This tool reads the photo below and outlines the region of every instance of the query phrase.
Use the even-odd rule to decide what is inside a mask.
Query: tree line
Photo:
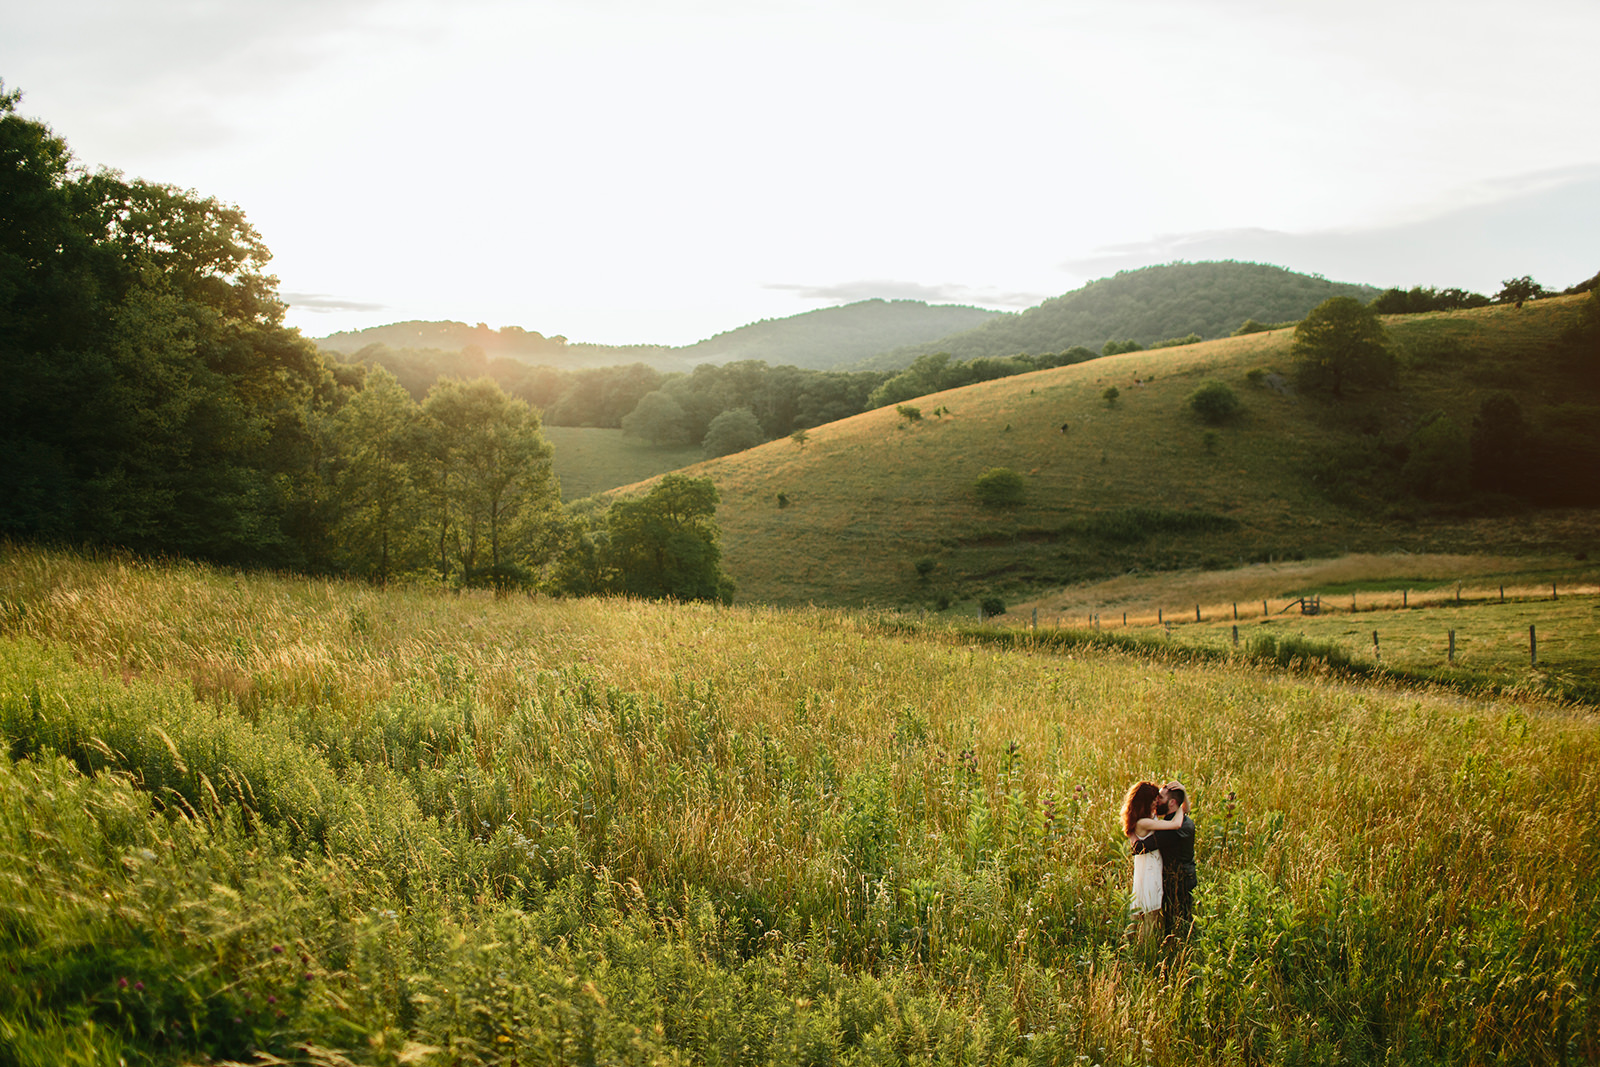
[[[270,254],[239,208],[185,190],[76,166],[65,142],[44,125],[15,114],[20,94],[0,87],[0,369],[6,383],[0,409],[0,536],[173,554],[236,565],[358,575],[380,581],[419,575],[455,585],[523,586],[539,583],[556,592],[623,592],[650,596],[729,597],[714,526],[715,489],[691,479],[668,481],[646,497],[575,515],[563,512],[538,411],[487,376],[434,379],[418,399],[389,371],[330,360],[284,324],[276,279],[264,272]]]

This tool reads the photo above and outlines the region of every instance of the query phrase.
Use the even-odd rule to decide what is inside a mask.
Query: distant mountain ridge
[[[1324,299],[1349,295],[1366,303],[1381,293],[1378,288],[1364,284],[1342,283],[1269,265],[1232,261],[1165,264],[1120,272],[1016,314],[992,320],[973,330],[884,352],[855,365],[854,369],[899,370],[921,355],[946,351],[956,360],[1059,352],[1080,344],[1098,352],[1108,340],[1133,340],[1147,347],[1163,340],[1195,334],[1206,340],[1228,336],[1249,318],[1264,323],[1298,321]]]
[[[749,324],[683,347],[645,345],[615,346],[569,342],[564,336],[548,336],[512,325],[496,331],[485,324],[412,321],[332,334],[315,342],[323,348],[350,356],[376,343],[398,349],[431,349],[456,352],[475,347],[485,355],[572,369],[642,363],[663,371],[685,371],[700,363],[724,363],[740,360],[762,360],[769,364],[823,370],[855,363],[889,349],[923,343],[975,327],[1006,314],[963,305],[931,305],[921,301],[872,299]]]

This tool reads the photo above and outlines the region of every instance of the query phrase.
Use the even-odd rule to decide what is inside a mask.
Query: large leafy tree
[[[610,589],[638,597],[731,602],[733,590],[732,580],[722,571],[718,529],[714,520],[718,494],[710,479],[668,473],[646,496],[614,502],[606,514],[604,543],[599,555]]]
[[[427,539],[421,532],[422,500],[416,477],[422,455],[422,418],[418,406],[394,376],[379,367],[368,375],[363,386],[330,421],[337,463],[335,478],[338,502],[337,559],[344,569],[380,582],[419,566],[427,555]]]
[[[551,448],[543,436],[539,416],[525,402],[507,396],[492,380],[468,381],[441,380],[429,393],[423,404],[426,464],[424,476],[442,579],[452,575],[452,555],[467,581],[484,572],[495,582],[510,568],[541,562],[550,549],[559,503],[559,487],[550,465]]]
[[[16,115],[17,93],[0,91],[0,378],[5,381],[0,418],[0,532],[177,552],[237,562],[299,563],[304,556],[289,531],[311,453],[310,412],[332,383],[311,345],[283,326],[275,279],[264,273],[269,252],[237,208],[172,187],[76,168],[65,143],[43,125]]]
[[[1349,389],[1385,386],[1393,383],[1396,363],[1377,313],[1352,297],[1341,296],[1328,299],[1316,306],[1296,328],[1291,351],[1297,363],[1297,382],[1303,390],[1341,396]]]

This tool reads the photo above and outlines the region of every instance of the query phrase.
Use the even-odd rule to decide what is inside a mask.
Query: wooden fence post
[[[1237,602],[1233,602],[1233,618],[1236,622],[1238,618],[1238,609]]]
[[[1402,607],[1404,608],[1408,607],[1408,590],[1402,590]]]
[[[1196,622],[1201,622],[1201,612],[1200,605],[1196,604],[1195,610]]]
[[[1552,584],[1552,600],[1557,600],[1559,599],[1557,591],[1557,583],[1553,581]]]
[[[1537,646],[1536,629],[1534,624],[1530,624],[1529,628],[1530,648],[1530,665],[1536,667],[1538,662],[1537,655]]]
[[[1127,624],[1127,614],[1125,610],[1122,615],[1122,623],[1125,628]]]
[[[1375,660],[1381,664],[1381,654],[1379,642],[1379,634],[1377,630],[1373,630],[1372,635]]]
[[[1500,594],[1500,600],[1503,604],[1505,598],[1504,584],[1501,584],[1499,588]]]
[[[1032,630],[1036,633],[1038,629],[1038,610],[1036,606],[1032,612]]]
[[[1456,634],[1454,630],[1448,631],[1448,640],[1449,644],[1448,653],[1448,662],[1453,664],[1455,651],[1456,638]]]
[[[1232,628],[1232,644],[1237,648],[1239,644],[1239,635],[1236,623]]]
[[[1158,608],[1158,625],[1165,625],[1163,613],[1163,609]]]
[[[1267,601],[1263,599],[1262,604],[1262,614],[1264,618],[1269,616]]]

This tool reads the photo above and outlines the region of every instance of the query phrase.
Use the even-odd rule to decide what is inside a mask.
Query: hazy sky
[[[1494,289],[1514,275],[1562,288],[1600,271],[1600,4],[1592,0],[1267,2],[1263,0],[810,0],[449,0],[0,0],[0,79],[25,93],[20,112],[51,124],[84,163],[195,189],[241,205],[269,244],[293,323],[312,335],[406,319],[485,321],[595,342],[684,344],[753,321],[877,295],[1020,308],[1118,270],[1176,259],[1251,258],[1341,280]]]

